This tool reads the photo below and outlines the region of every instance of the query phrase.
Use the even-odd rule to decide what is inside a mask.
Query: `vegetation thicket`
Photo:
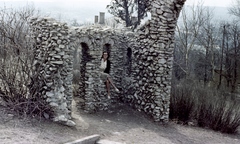
[[[31,6],[27,6],[18,9],[4,8],[0,10],[0,66],[0,96],[6,106],[15,111],[21,115],[42,116],[46,110],[50,110],[49,109],[46,104],[42,99],[42,98],[35,95],[30,95],[29,88],[31,84],[32,73],[33,69],[32,66],[34,54],[34,48],[36,45],[31,36],[30,27],[27,22],[30,17],[39,15],[39,11],[35,10],[35,8]],[[35,89],[30,89],[33,91]]]

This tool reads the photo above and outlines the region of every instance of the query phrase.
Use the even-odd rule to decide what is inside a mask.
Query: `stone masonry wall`
[[[124,94],[128,90],[122,88],[126,71],[124,66],[129,65],[125,63],[125,62],[129,40],[126,35],[126,33],[120,30],[115,30],[108,27],[103,26],[99,25],[96,25],[83,28],[75,28],[77,40],[76,38],[76,45],[78,45],[81,50],[79,52],[82,54],[78,54],[82,57],[78,63],[81,63],[77,74],[82,76],[78,86],[80,86],[78,92],[77,97],[80,98],[79,102],[80,106],[87,112],[90,113],[94,112],[98,110],[106,110],[113,100],[114,101],[124,98]],[[100,61],[103,51],[106,51],[110,54],[109,59],[111,63],[110,75],[115,85],[120,89],[120,93],[116,93],[111,86],[111,100],[107,99],[107,94],[105,82],[100,80],[100,76],[99,69],[101,61]]]
[[[32,18],[30,22],[36,44],[33,79],[35,80],[32,87],[40,87],[37,91],[38,96],[42,96],[43,98],[51,108],[53,115],[52,120],[69,125],[75,125],[71,118],[71,105],[73,94],[73,73],[77,79],[79,75],[79,80],[74,80],[74,85],[79,86],[75,96],[79,99],[78,103],[86,112],[91,113],[100,110],[106,110],[112,101],[122,100],[145,112],[153,117],[155,121],[167,122],[169,114],[172,69],[174,41],[174,33],[178,17],[185,0],[149,0],[149,7],[151,14],[151,19],[135,33],[125,30],[118,30],[99,25],[95,25],[86,27],[69,27],[65,24],[59,23],[52,19],[46,18]],[[111,67],[110,74],[116,86],[120,89],[120,93],[116,93],[112,88],[111,94],[112,100],[107,99],[105,86],[104,82],[100,80],[99,69],[101,56],[103,51],[108,51],[110,55]],[[34,94],[37,92],[30,91]]]
[[[41,97],[48,103],[51,108],[53,114],[49,114],[54,121],[63,123],[72,126],[76,124],[71,120],[71,113],[72,91],[72,85],[73,55],[72,53],[74,48],[72,44],[71,38],[72,36],[67,25],[65,24],[58,23],[52,19],[46,18],[32,18],[30,21],[31,28],[34,34],[33,36],[36,41],[35,58],[33,65],[33,81],[31,87],[31,94],[36,96]],[[38,88],[37,91],[33,91],[34,88]]]
[[[151,19],[143,27],[139,28],[138,35],[139,33],[138,40],[139,47],[134,50],[135,63],[134,68],[134,81],[136,90],[134,96],[136,103],[136,107],[140,110],[142,110],[147,113],[153,117],[155,121],[167,122],[169,114],[170,94],[171,88],[172,66],[173,60],[174,38],[174,33],[178,17],[185,0],[149,0],[151,13]]]
[[[52,111],[51,117],[54,121],[63,123],[69,125],[74,125],[74,123],[71,119],[71,105],[73,94],[73,72],[79,79],[76,84],[79,88],[76,93],[76,98],[81,99],[78,103],[85,111],[91,113],[100,110],[106,110],[111,103],[120,99],[124,99],[124,93],[127,93],[128,89],[122,89],[123,82],[126,82],[125,77],[126,70],[124,69],[130,64],[126,64],[125,60],[127,56],[127,52],[129,40],[127,36],[129,34],[121,30],[115,30],[101,25],[97,25],[86,27],[69,27],[65,24],[60,23],[50,18],[33,18],[29,21],[32,28],[33,37],[36,41],[35,58],[33,66],[34,70],[33,78],[34,80],[32,87],[40,87],[37,91],[38,95],[43,98],[50,107]],[[99,69],[101,61],[100,61],[103,51],[108,51],[110,56],[109,59],[111,62],[111,69],[110,74],[114,83],[121,91],[120,93],[116,93],[112,87],[111,89],[111,100],[107,99],[107,95],[105,83],[100,80],[100,76]],[[75,60],[76,65],[73,70]],[[73,58],[77,55],[77,59]]]

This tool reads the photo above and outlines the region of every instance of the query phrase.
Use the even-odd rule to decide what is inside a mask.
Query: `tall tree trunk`
[[[206,61],[204,63],[204,85],[205,87],[208,81],[208,69],[209,55],[209,47],[210,43],[208,39],[207,46],[205,55],[205,59]]]
[[[225,24],[223,27],[223,31],[222,46],[221,56],[220,63],[220,70],[219,79],[218,90],[221,86],[222,82],[223,66],[223,55],[224,51],[225,39]]]
[[[141,15],[143,9],[142,8],[141,1],[139,0],[137,0],[138,12],[137,10],[138,14],[137,19],[138,17],[137,22],[138,26],[139,25],[141,21],[142,16]]]
[[[127,27],[131,26],[130,16],[128,8],[128,0],[124,0],[123,2],[124,2],[125,13],[126,12],[125,14],[126,26]]]
[[[237,54],[238,56],[238,49],[240,48],[240,44],[239,46],[237,35],[238,37],[237,28],[236,26],[236,31],[234,31],[234,64],[233,71],[234,69],[233,74],[233,76],[231,86],[231,92],[234,92],[236,88],[236,85],[238,76],[237,72],[238,68],[237,70],[238,66],[238,59]]]
[[[230,86],[232,79],[231,64],[231,62],[229,50],[228,40],[229,42],[228,37],[228,30],[226,33],[226,55],[225,53],[226,57],[225,70],[226,71],[227,79],[227,87],[231,87]]]

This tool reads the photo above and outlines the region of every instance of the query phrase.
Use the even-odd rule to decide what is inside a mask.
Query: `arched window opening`
[[[85,63],[85,64],[90,61],[92,60],[92,58],[89,53],[89,48],[87,44],[85,43],[81,43],[82,51],[82,57],[81,62]]]
[[[132,50],[133,49],[129,48],[127,50],[127,58],[130,62],[131,61],[132,55]]]
[[[89,48],[87,44],[85,43],[81,43],[82,54],[80,68],[80,73],[81,79],[82,81],[86,81],[87,80],[86,73],[86,65],[90,60],[91,62],[92,58],[90,54],[89,53]]]
[[[127,48],[127,74],[130,75],[132,70],[132,49],[131,48]]]
[[[111,45],[109,44],[105,44],[103,48],[103,52],[104,51],[108,52],[109,55],[111,52]]]

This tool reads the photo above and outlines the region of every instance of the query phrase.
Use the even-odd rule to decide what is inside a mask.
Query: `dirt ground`
[[[47,120],[41,120],[26,118],[21,118],[3,107],[0,107],[0,143],[3,144],[61,144],[95,134],[99,134],[101,138],[108,140],[125,144],[240,144],[240,133],[234,135],[224,134],[207,129],[198,128],[198,127],[178,125],[173,122],[163,125],[152,121],[152,120],[142,113],[134,110],[130,107],[123,104],[115,104],[107,111],[100,111],[95,114],[87,114],[82,111],[77,111],[74,109],[73,117],[77,125],[76,127],[70,127],[57,124]]]

